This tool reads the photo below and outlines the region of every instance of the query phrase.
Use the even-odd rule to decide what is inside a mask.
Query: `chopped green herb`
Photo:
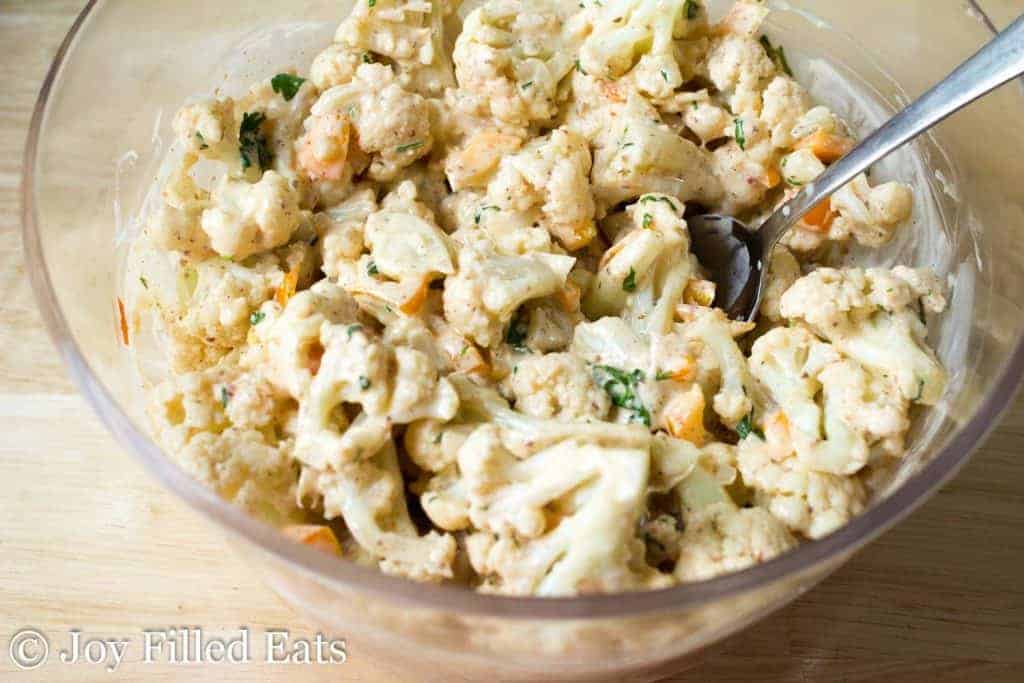
[[[359,385],[362,390],[368,390],[371,386],[371,381],[367,377],[360,375],[359,378]]]
[[[364,52],[362,55],[362,62],[368,64],[374,62],[373,56],[368,52]]]
[[[265,319],[266,315],[263,311],[256,311],[251,314],[250,319],[250,323],[253,325],[257,325]]]
[[[209,148],[209,145],[205,141],[204,136],[198,131],[196,131],[195,136],[199,143],[200,150],[205,150]]]
[[[663,381],[671,378],[672,374],[668,372],[659,370],[656,374],[656,381]]]
[[[474,221],[475,225],[479,225],[485,211],[491,210],[500,211],[499,207],[491,205],[487,205],[482,207],[477,210],[474,216]]]
[[[281,73],[274,76],[271,80],[271,85],[274,92],[280,94],[287,101],[291,101],[295,96],[306,79],[301,77],[285,73]]]
[[[767,36],[762,35],[760,39],[760,42],[769,56],[778,68],[782,69],[788,76],[794,76],[785,54],[784,47],[780,45],[777,47],[773,46]]]
[[[229,402],[230,398],[230,394],[227,387],[222,385],[220,389],[220,401],[223,408],[226,408]]]
[[[642,227],[646,229],[650,227],[652,223],[653,219],[651,214],[644,213],[642,220]]]
[[[533,85],[534,81],[532,80],[526,82],[522,84],[521,89],[525,90],[529,88]]]
[[[579,59],[576,59],[574,64],[576,71],[577,71],[582,74],[586,75],[586,72],[582,69],[581,64]],[[581,6],[582,8],[582,3]]]
[[[261,171],[269,166],[272,160],[272,155],[269,148],[267,138],[261,133],[261,128],[267,117],[262,112],[245,112],[241,123],[239,133],[239,147],[243,170],[255,165]]]
[[[622,285],[623,291],[630,292],[634,292],[637,286],[636,279],[636,271],[631,267],[629,273],[624,279]]]
[[[518,350],[526,350],[525,342],[528,334],[528,325],[529,323],[527,315],[520,309],[515,315],[510,323],[505,340],[509,345]]]
[[[650,202],[655,201],[661,201],[667,203],[674,211],[678,210],[674,202],[668,197],[664,196],[644,195],[638,200],[642,203]]]
[[[669,77],[667,72],[663,68],[660,72],[665,82],[669,82]]]
[[[923,396],[924,389],[925,385],[925,379],[918,379],[918,390],[916,395],[913,400],[914,402],[920,401]]]
[[[684,7],[685,16],[689,20],[693,20],[698,17],[700,8],[698,2],[695,0],[686,0]]]
[[[379,270],[374,260],[367,263],[367,274],[371,276],[376,276],[379,274]]]
[[[375,7],[376,3],[376,0],[367,0],[367,3],[368,7],[372,8]]]
[[[348,326],[346,330],[347,334],[347,338],[350,339],[355,332],[362,331],[363,326],[359,324],[353,324]]]
[[[734,119],[734,136],[741,150],[745,150],[746,146],[746,139],[745,135],[744,122],[742,118],[738,117]]]
[[[740,440],[744,440],[752,433],[764,440],[764,435],[762,431],[753,424],[753,412],[747,415],[737,424],[736,431],[740,438]]]
[[[396,152],[401,153],[413,151],[422,147],[424,143],[421,141],[416,141],[406,144],[400,145],[396,148]]]
[[[632,411],[634,420],[639,421],[648,426],[652,425],[649,411],[644,405],[637,393],[638,384],[644,380],[644,373],[638,369],[628,372],[608,365],[598,365],[593,368],[595,380],[610,397],[614,405]]]
[[[145,277],[140,276],[139,278],[140,282],[144,288],[148,290],[148,283]]]

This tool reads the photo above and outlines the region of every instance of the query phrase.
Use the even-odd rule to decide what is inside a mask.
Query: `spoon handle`
[[[946,78],[870,135],[844,157],[833,164],[812,183],[808,184],[784,206],[774,212],[759,230],[767,255],[785,232],[816,205],[866,170],[873,164],[967,105],[1024,72],[1024,16],[1022,16]]]

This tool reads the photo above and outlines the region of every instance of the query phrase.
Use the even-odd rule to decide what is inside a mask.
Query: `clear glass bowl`
[[[282,65],[303,67],[328,40],[345,4],[332,0],[274,1],[142,0],[92,2],[82,12],[61,48],[41,91],[25,155],[24,236],[29,273],[46,323],[74,381],[111,431],[163,484],[226,531],[275,590],[317,621],[391,662],[504,678],[647,677],[682,666],[705,646],[796,598],[924,501],[965,462],[1010,402],[1024,369],[1020,292],[1024,290],[1023,212],[1018,179],[1024,176],[1024,99],[1019,83],[1011,84],[947,122],[931,136],[878,169],[879,174],[911,175],[919,198],[913,227],[880,257],[937,268],[954,282],[951,309],[930,331],[953,378],[945,400],[915,426],[910,454],[886,491],[865,513],[834,534],[744,572],[657,592],[558,599],[519,599],[480,595],[453,587],[415,584],[352,565],[288,542],[278,532],[230,507],[184,474],[149,438],[130,354],[118,343],[117,301],[121,260],[137,225],[133,220],[170,136],[170,119],[185,97],[271,75]],[[770,34],[784,45],[816,95],[842,108],[850,93],[860,93],[862,102],[848,113],[864,129],[941,78],[992,36],[983,16],[958,2],[863,0],[858,2],[790,1],[771,21]]]

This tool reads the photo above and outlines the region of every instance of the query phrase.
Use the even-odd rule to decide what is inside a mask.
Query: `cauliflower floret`
[[[646,449],[601,446],[569,440],[546,448],[520,461],[503,446],[496,425],[480,426],[460,449],[458,459],[470,502],[470,520],[479,531],[469,545],[470,559],[476,571],[485,577],[487,589],[508,594],[561,595],[667,586],[668,579],[643,563],[643,543],[635,534],[643,504],[650,456]]]
[[[910,187],[901,183],[891,182],[871,187],[865,175],[861,174],[834,194],[831,199],[831,208],[839,214],[833,222],[829,232],[831,238],[840,241],[853,237],[858,243],[871,247],[880,247],[890,240],[896,228],[911,216],[913,199]]]
[[[364,250],[364,226],[369,215],[378,210],[375,194],[372,188],[363,187],[354,192],[343,202],[332,207],[321,213],[315,214],[313,218],[319,239],[324,272],[329,278],[337,280],[340,272],[347,264],[357,260]]]
[[[323,515],[327,520],[342,516],[349,531],[359,546],[377,560],[382,571],[418,580],[437,581],[451,577],[456,548],[454,538],[432,531],[421,538],[410,518],[405,500],[403,481],[394,444],[388,440],[378,452],[358,460],[341,464],[339,468],[323,471],[308,467],[303,469],[298,486],[299,499],[322,498]]]
[[[477,116],[489,114],[501,123],[514,128],[527,128],[535,123],[549,121],[557,112],[556,100],[558,84],[573,67],[573,59],[565,44],[562,32],[564,7],[557,3],[540,0],[519,1],[507,0],[492,0],[467,15],[452,54],[459,88],[456,94],[457,108],[475,112]]]
[[[732,482],[728,479],[724,480],[711,470],[722,467],[718,461],[724,454],[731,460],[733,454],[731,449],[720,453],[711,444],[701,455],[697,464],[676,487],[683,519],[684,531],[679,543],[674,575],[681,581],[701,581],[726,573],[735,572],[768,560],[796,546],[796,541],[782,523],[762,508],[740,509],[722,486]],[[736,475],[730,464],[731,477]]]
[[[267,255],[246,266],[219,259],[212,259],[194,264],[180,264],[178,299],[158,305],[168,343],[169,359],[175,370],[186,371],[209,366],[229,351],[243,344],[250,328],[250,316],[266,301],[273,297],[284,277],[276,258]]]
[[[176,460],[190,475],[214,489],[221,496],[261,519],[273,524],[300,520],[301,513],[295,502],[295,492],[298,475],[286,441],[278,445],[270,444],[259,430],[231,427],[219,433],[205,431],[197,434],[174,452]]]
[[[707,76],[717,89],[725,94],[731,110],[739,115],[758,114],[762,101],[761,94],[764,87],[776,74],[776,67],[758,40],[750,36],[728,33],[719,37],[713,38],[706,59]]]
[[[340,469],[343,462],[355,460],[375,452],[391,439],[391,426],[428,418],[450,420],[458,409],[458,395],[448,379],[440,378],[432,360],[421,351],[404,347],[395,347],[372,338],[364,328],[355,329],[346,325],[323,325],[320,332],[320,342],[324,350],[307,395],[300,400],[297,430],[296,457],[316,469]],[[359,405],[363,411],[352,421],[338,408],[344,405]]]
[[[732,428],[751,413],[752,405],[753,381],[746,359],[734,340],[734,326],[720,309],[698,309],[695,312],[692,320],[683,325],[681,332],[684,339],[699,341],[704,346],[698,363],[716,370],[710,377],[712,386],[717,385],[714,391],[712,406],[724,423]]]
[[[397,81],[391,68],[382,64],[370,63],[359,66],[352,81],[326,90],[312,108],[312,117],[330,122],[337,119],[337,125],[320,124],[328,134],[334,131],[334,140],[351,126],[355,144],[364,153],[370,155],[369,178],[379,181],[387,181],[395,178],[401,170],[429,153],[433,144],[430,121],[430,105],[421,95],[406,91]],[[329,159],[338,160],[346,146],[339,142],[328,146],[325,141],[323,151]],[[318,141],[310,147],[312,152],[321,152]],[[314,126],[307,124],[308,130],[319,130]],[[329,140],[332,136],[324,135],[323,140]]]
[[[671,312],[681,300],[692,270],[689,258],[689,235],[682,215],[683,203],[666,195],[648,194],[626,209],[632,224],[632,230],[622,230],[619,239],[602,257],[596,274],[583,300],[583,309],[590,318],[618,315],[638,323],[650,316],[655,308],[661,306],[669,315],[652,324],[664,328],[671,320]]]
[[[771,260],[768,281],[763,294],[760,312],[761,316],[770,322],[778,322],[782,320],[780,309],[782,295],[802,276],[800,264],[789,250],[780,245],[774,249]]]
[[[372,58],[367,51],[339,43],[333,43],[316,56],[310,69],[310,79],[318,90],[324,91],[336,86],[346,84],[352,80],[359,65]]]
[[[204,211],[201,218],[201,227],[209,237],[211,246],[219,255],[235,259],[242,259],[287,243],[302,221],[302,213],[299,208],[297,196],[286,179],[274,171],[267,171],[257,183],[231,180],[225,175],[211,193],[212,206]]]
[[[555,417],[568,420],[603,419],[609,411],[610,403],[607,393],[595,384],[592,374],[580,358],[567,352],[537,356],[530,356],[516,363],[510,382],[517,409],[528,414],[544,418]]]
[[[831,342],[835,348],[895,385],[904,399],[933,406],[943,394],[947,375],[926,343],[927,328],[920,317],[926,312],[940,312],[945,304],[938,281],[929,271],[898,267],[890,271],[882,269],[843,269],[821,268],[800,279],[782,296],[780,309],[785,318],[803,320],[818,334]]]
[[[502,340],[502,331],[510,322],[516,309],[526,301],[550,295],[562,289],[575,259],[551,254],[534,254],[527,256],[500,255],[481,244],[463,246],[458,255],[458,272],[446,279],[443,300],[445,316],[456,331],[484,347],[493,347]]]
[[[761,122],[768,128],[771,144],[777,148],[790,148],[794,143],[793,130],[802,115],[809,109],[809,98],[803,87],[793,79],[782,75],[773,78],[762,94],[762,105],[760,115]]]
[[[260,309],[263,318],[254,328],[254,337],[242,363],[248,367],[260,367],[273,385],[280,391],[298,400],[307,392],[323,353],[320,336],[323,325],[344,325],[354,333],[362,327],[357,318],[358,309],[352,298],[341,288],[325,280],[289,298],[283,310],[278,302],[269,302]]]
[[[684,201],[695,199],[710,205],[722,195],[721,183],[709,170],[709,153],[677,134],[664,124],[657,110],[641,95],[633,93],[610,100],[602,94],[595,80],[588,76],[577,75],[574,79],[587,94],[585,98],[597,103],[586,110],[571,113],[567,124],[589,140],[595,149],[591,177],[598,216],[603,216],[612,206],[648,193],[663,193]]]
[[[863,510],[866,502],[866,492],[857,478],[815,471],[802,462],[793,450],[784,420],[768,419],[765,424],[766,440],[753,433],[740,442],[737,461],[738,468],[744,483],[755,490],[755,503],[764,507],[791,530],[813,539],[824,537],[842,526]]]
[[[445,18],[457,7],[457,3],[440,0],[425,2],[418,0],[376,0],[372,4],[368,2],[353,3],[351,13],[338,27],[335,37],[336,44],[357,52],[364,63],[376,59],[376,55],[382,55],[396,65],[400,82],[407,89],[429,96],[438,96],[444,89],[455,85],[452,68],[445,42]],[[345,69],[342,65],[338,70],[342,75]]]
[[[575,251],[587,245],[596,235],[594,220],[594,205],[589,186],[591,160],[586,141],[576,134],[563,129],[557,129],[548,136],[534,140],[519,152],[503,158],[495,176],[488,186],[488,201],[501,209],[533,214],[543,227],[569,251]]]
[[[872,376],[854,361],[841,358],[831,346],[818,340],[804,328],[775,328],[757,340],[753,346],[750,361],[751,373],[762,382],[787,419],[791,440],[800,459],[813,470],[845,475],[854,474],[868,463],[869,448],[877,446],[893,455],[900,455],[902,448],[903,434],[909,426],[906,401],[896,393],[893,386]],[[823,391],[823,410],[814,400],[819,391]]]

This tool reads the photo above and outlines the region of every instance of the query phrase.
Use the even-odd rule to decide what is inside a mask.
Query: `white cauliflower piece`
[[[586,364],[577,356],[567,353],[556,353],[537,356],[529,356],[517,362],[510,378],[510,385],[515,398],[516,409],[536,417],[547,418],[555,417],[568,420],[603,419],[609,411],[610,403],[607,393],[597,386]]]
[[[802,276],[800,264],[789,250],[779,244],[773,252],[769,269],[769,278],[763,294],[760,312],[761,316],[770,322],[778,322],[782,320],[780,309],[782,295]]]
[[[324,351],[306,396],[301,399],[297,427],[296,458],[319,470],[339,470],[344,462],[356,460],[376,452],[391,439],[391,426],[428,418],[450,420],[458,409],[458,395],[448,379],[438,377],[438,372],[430,358],[421,351],[405,347],[392,347],[371,337],[365,329],[342,325],[326,325],[321,328],[320,341]],[[338,408],[343,404],[361,406],[362,412],[351,422]]]
[[[429,96],[438,96],[444,89],[454,85],[452,67],[445,42],[445,18],[457,7],[457,3],[440,0],[429,2],[418,0],[377,0],[372,4],[365,2],[354,2],[350,15],[339,25],[335,37],[335,43],[353,51],[359,51],[361,61],[373,60],[381,54],[397,66],[400,83],[407,89]]]
[[[734,340],[734,326],[720,309],[696,309],[693,319],[683,325],[681,331],[683,338],[698,341],[704,345],[699,362],[716,369],[715,378],[717,386],[714,392],[712,406],[724,423],[732,428],[751,413],[752,405],[751,397],[754,385],[746,359]]]
[[[732,33],[727,33],[719,37],[713,38],[706,57],[706,66],[708,78],[720,92],[724,94],[732,111],[739,115],[758,114],[762,101],[761,95],[764,88],[776,74],[776,66],[756,38]]]
[[[591,165],[590,153],[585,139],[560,127],[547,136],[534,140],[518,152],[503,158],[495,176],[488,185],[487,196],[489,203],[501,209],[529,213],[567,250],[574,251],[584,247],[597,235],[594,220],[594,206],[589,184]]]
[[[684,531],[679,543],[674,572],[677,579],[684,582],[706,580],[722,574],[738,571],[768,560],[796,546],[796,541],[782,523],[766,510],[759,508],[740,509],[725,490],[721,481],[711,470],[714,458],[702,454],[702,458],[676,488],[682,512]]]
[[[467,487],[472,525],[481,531],[470,545],[470,559],[475,569],[488,580],[487,589],[508,594],[551,596],[666,586],[668,579],[643,563],[643,543],[635,534],[644,501],[650,454],[644,449],[607,447],[567,440],[520,461],[503,446],[497,426],[485,425],[476,430],[459,451],[459,467]],[[557,510],[551,521],[546,508]]]
[[[528,300],[548,296],[562,289],[575,259],[551,254],[534,254],[527,256],[515,256],[498,254],[481,245],[469,245],[460,250],[458,256],[458,270],[455,275],[446,278],[443,299],[445,316],[456,331],[484,347],[493,347],[502,340],[502,331],[510,322],[516,309]]]
[[[652,326],[664,332],[671,321],[671,313],[682,298],[685,287],[692,273],[689,257],[689,236],[683,216],[683,203],[666,195],[646,194],[626,210],[633,228],[620,232],[621,237],[603,254],[596,274],[582,302],[583,309],[590,318],[617,315],[638,323],[651,316],[659,306],[664,310],[660,320],[652,321]]]
[[[312,116],[323,118],[335,117],[340,121],[337,136],[350,125],[354,141],[363,153],[370,155],[369,178],[379,181],[387,181],[395,178],[401,170],[429,153],[433,144],[430,121],[430,105],[421,95],[406,91],[397,81],[391,68],[382,64],[370,63],[360,65],[351,81],[324,91],[312,109]],[[340,155],[342,147],[339,143],[334,155]]]
[[[614,79],[623,76],[644,60],[653,61],[663,57],[666,65],[679,76],[674,57],[674,40],[686,37],[690,27],[699,17],[684,0],[671,0],[667,2],[656,0],[635,0],[630,2],[611,2],[604,6],[599,5],[589,27],[589,34],[579,49],[579,65],[585,73]],[[670,75],[658,78],[670,83]],[[681,86],[681,80],[669,88]]]
[[[838,213],[829,230],[830,239],[841,241],[854,238],[858,243],[871,247],[880,247],[890,240],[897,227],[911,216],[913,200],[911,188],[903,183],[889,182],[871,188],[865,175],[861,174],[834,194],[830,199],[832,210]]]
[[[765,425],[766,440],[754,434],[740,442],[737,461],[738,468],[744,483],[755,491],[755,502],[766,509],[793,531],[813,539],[824,537],[845,524],[864,509],[867,494],[858,478],[813,471],[795,453],[784,421],[768,419]]]
[[[451,578],[456,546],[453,537],[432,531],[421,538],[410,518],[405,500],[403,481],[394,444],[389,439],[376,454],[341,465],[339,469],[322,471],[311,468],[304,468],[297,488],[300,501],[311,497],[322,499],[323,515],[327,520],[342,516],[346,526],[359,546],[377,560],[381,571],[418,580],[438,581]]]
[[[276,258],[266,255],[246,266],[222,259],[212,259],[192,264],[179,264],[178,298],[158,304],[164,331],[167,335],[169,359],[176,370],[183,371],[209,366],[229,351],[243,345],[250,328],[250,316],[266,301],[272,298],[284,277]]]
[[[286,179],[274,171],[267,171],[257,183],[232,180],[225,175],[211,193],[212,206],[204,211],[201,218],[201,227],[208,236],[212,247],[219,255],[235,259],[242,259],[287,243],[302,221],[298,198]]]
[[[933,406],[942,395],[946,382],[946,373],[925,341],[927,330],[921,318],[926,312],[939,313],[945,306],[941,285],[930,271],[897,267],[890,271],[882,269],[843,269],[821,268],[800,279],[782,296],[780,309],[785,318],[803,320],[818,334],[831,342],[835,348],[895,385],[904,399]]]
[[[336,86],[346,84],[352,80],[359,65],[372,59],[368,51],[338,43],[333,43],[315,57],[310,68],[310,79],[318,90],[324,91]]]
[[[460,100],[459,108],[486,112],[500,123],[516,128],[527,128],[533,124],[551,120],[557,112],[557,89],[560,81],[573,67],[573,59],[565,43],[562,27],[566,8],[557,3],[540,0],[519,1],[507,0],[492,0],[467,15],[452,54],[459,88],[456,95]]]
[[[357,260],[364,250],[364,228],[367,218],[378,209],[374,191],[368,187],[363,187],[350,195],[345,201],[330,208],[322,213],[314,214],[314,223],[319,237],[323,271],[329,278],[337,280],[341,271],[347,264]]]
[[[783,75],[779,75],[770,81],[762,93],[762,104],[759,117],[762,124],[767,127],[771,143],[776,148],[790,148],[796,142],[792,132],[810,105],[810,99],[803,87],[793,79]]]

